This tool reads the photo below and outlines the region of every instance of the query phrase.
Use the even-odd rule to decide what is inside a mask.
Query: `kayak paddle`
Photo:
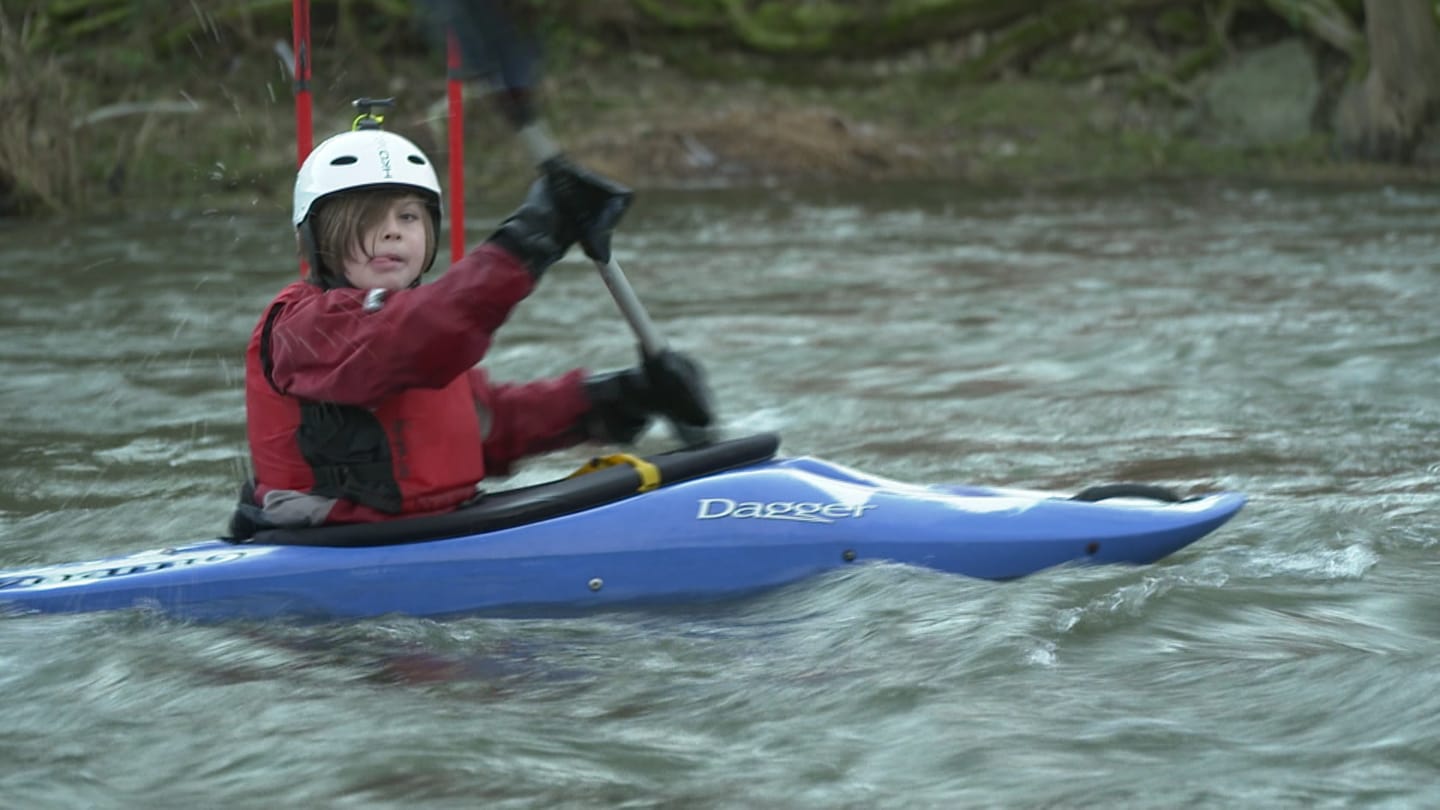
[[[554,177],[567,158],[536,110],[535,96],[541,63],[539,41],[504,6],[516,5],[498,0],[424,0],[434,22],[442,23],[458,46],[462,63],[474,77],[487,79],[493,85],[495,100],[541,173]],[[711,427],[714,420],[709,394],[696,367],[681,356],[670,351],[610,250],[609,233],[629,205],[631,193],[618,184],[609,190],[612,205],[581,243],[638,340],[642,358],[653,379],[676,379],[684,381],[660,393],[672,407],[671,420],[681,441],[690,446],[713,442]]]

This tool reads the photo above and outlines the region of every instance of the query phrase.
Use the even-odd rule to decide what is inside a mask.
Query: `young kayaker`
[[[667,414],[667,392],[699,384],[699,368],[684,355],[618,372],[593,375],[582,369],[526,383],[496,383],[477,365],[510,313],[575,242],[606,245],[631,192],[567,162],[551,166],[520,205],[488,239],[450,267],[439,281],[422,286],[419,281],[436,257],[442,190],[425,153],[402,136],[373,128],[338,134],[316,147],[297,172],[292,219],[309,274],[286,288],[266,307],[249,341],[246,360],[247,430],[255,479],[243,495],[231,532],[241,537],[261,528],[368,522],[445,512],[472,500],[486,475],[507,473],[521,458],[590,440],[628,443],[644,430],[653,414]]]

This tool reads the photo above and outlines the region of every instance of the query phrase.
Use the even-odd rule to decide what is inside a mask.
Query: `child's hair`
[[[412,190],[400,188],[381,188],[377,189],[363,189],[335,195],[325,200],[314,215],[314,235],[316,255],[323,267],[317,268],[333,286],[348,286],[343,270],[344,261],[352,246],[363,254],[368,252],[370,246],[364,243],[365,232],[384,217],[393,203],[406,198],[414,198],[425,204],[424,198]],[[432,264],[438,248],[434,221],[431,216],[423,216],[427,246],[424,261],[421,266],[428,269]]]

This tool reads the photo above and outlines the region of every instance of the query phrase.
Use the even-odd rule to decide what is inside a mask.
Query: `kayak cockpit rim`
[[[224,538],[236,544],[347,547],[398,545],[486,533],[585,510],[640,494],[652,482],[647,479],[657,475],[659,487],[773,459],[779,449],[780,437],[774,433],[760,434],[649,456],[640,467],[621,464],[554,481],[487,494],[475,504],[444,514],[373,523],[297,528],[262,529],[249,538]]]

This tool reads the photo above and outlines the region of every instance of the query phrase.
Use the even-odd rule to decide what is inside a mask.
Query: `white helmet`
[[[365,188],[400,187],[415,190],[424,200],[433,217],[437,239],[440,229],[441,207],[441,190],[436,173],[430,161],[416,145],[402,136],[376,128],[367,128],[337,134],[327,139],[313,149],[299,169],[294,188],[292,222],[301,233],[313,270],[318,266],[309,219],[316,204],[330,195]]]
[[[362,129],[337,134],[320,143],[308,156],[298,171],[294,190],[292,222],[297,227],[305,221],[316,202],[332,194],[365,187],[402,186],[414,188],[427,198],[433,198],[433,206],[438,216],[442,191],[432,164],[416,145],[402,136],[379,129]]]

